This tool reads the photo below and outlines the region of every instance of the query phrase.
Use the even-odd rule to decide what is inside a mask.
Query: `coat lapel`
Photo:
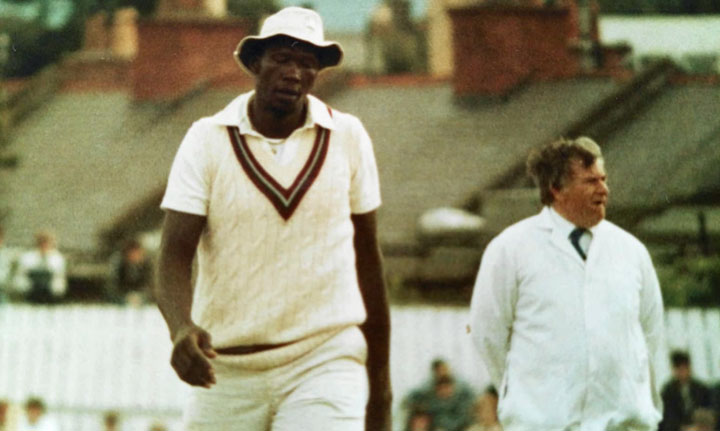
[[[585,265],[585,263],[578,253],[573,247],[570,241],[566,236],[563,231],[556,226],[551,217],[550,210],[546,206],[540,214],[540,227],[547,230],[549,235],[549,241],[551,245],[562,253],[569,255],[575,262],[583,266]]]

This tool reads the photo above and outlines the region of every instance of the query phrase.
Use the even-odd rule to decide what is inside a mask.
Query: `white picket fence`
[[[124,431],[145,431],[151,421],[160,420],[169,425],[170,430],[177,430],[180,413],[187,393],[187,387],[178,380],[169,365],[171,346],[163,320],[155,307],[129,308],[110,306],[61,306],[49,308],[6,304],[0,307],[0,397],[19,404],[31,394],[42,397],[59,420],[63,431],[88,431],[101,429],[101,414],[107,410],[121,411]],[[397,405],[410,389],[424,382],[429,377],[429,364],[436,357],[446,358],[458,376],[479,390],[485,386],[486,377],[479,369],[477,356],[466,333],[467,309],[460,307],[407,307],[393,307],[392,362],[393,384]],[[666,312],[668,349],[685,349],[691,353],[695,375],[708,382],[720,381],[720,310],[672,310]],[[663,380],[669,377],[669,364],[664,364]]]

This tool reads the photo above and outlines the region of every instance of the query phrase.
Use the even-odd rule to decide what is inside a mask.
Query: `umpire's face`
[[[569,177],[560,189],[553,188],[552,192],[554,197],[553,208],[577,226],[587,228],[594,226],[604,219],[609,192],[606,182],[607,178],[604,167],[603,159],[597,159],[590,167],[585,167],[580,160],[576,159],[571,161]]]
[[[251,70],[255,76],[255,97],[262,108],[269,109],[280,115],[289,115],[299,113],[304,107],[307,94],[312,88],[320,68],[319,58],[315,46],[287,37],[280,37],[269,42],[263,51],[262,55],[252,63]]]

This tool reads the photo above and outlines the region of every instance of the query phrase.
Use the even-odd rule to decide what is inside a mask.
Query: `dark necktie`
[[[579,254],[583,260],[586,260],[586,255],[579,243],[580,238],[587,229],[581,228],[576,228],[570,233],[569,237],[572,244]]]

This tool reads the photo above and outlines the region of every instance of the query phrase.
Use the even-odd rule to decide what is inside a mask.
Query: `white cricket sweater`
[[[297,148],[295,160],[285,167],[277,163],[247,119],[249,93],[239,97],[215,116],[199,120],[189,129],[174,162],[162,208],[207,216],[207,224],[198,247],[199,272],[194,289],[192,316],[195,323],[209,331],[216,348],[256,344],[293,343],[285,347],[247,356],[247,366],[257,368],[272,367],[291,361],[342,330],[362,323],[366,316],[356,274],[351,214],[372,211],[380,204],[377,172],[370,139],[357,118],[328,108],[317,99],[310,97],[308,121],[289,138]]]

